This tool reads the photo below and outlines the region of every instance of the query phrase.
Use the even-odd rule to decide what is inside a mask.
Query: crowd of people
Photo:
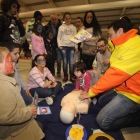
[[[94,12],[90,10],[85,13],[84,18],[80,17],[77,17],[76,22],[76,28],[71,22],[71,14],[68,12],[64,13],[63,19],[64,23],[61,23],[61,19],[58,19],[57,14],[51,14],[49,23],[44,26],[42,22],[43,14],[39,11],[35,11],[33,19],[26,24],[26,31],[24,28],[22,22],[19,18],[19,13],[20,5],[17,0],[1,0],[1,7],[2,11],[0,15],[0,93],[0,139],[7,140],[11,139],[18,140],[22,138],[33,140],[37,139],[40,140],[44,137],[44,135],[41,129],[42,127],[40,123],[35,121],[32,116],[37,115],[37,108],[35,105],[31,105],[35,91],[37,91],[39,98],[46,98],[46,100],[49,105],[53,104],[53,101],[62,89],[62,85],[60,81],[56,81],[54,77],[56,72],[59,79],[61,76],[61,60],[63,60],[63,69],[64,77],[63,82],[67,82],[68,78],[72,83],[76,82],[76,86],[74,90],[82,90],[79,99],[83,100],[83,99],[97,96],[101,93],[108,91],[108,93],[101,96],[98,101],[102,108],[97,117],[96,120],[102,129],[107,130],[116,130],[124,127],[140,125],[140,92],[139,88],[140,84],[139,80],[140,70],[139,66],[140,62],[139,58],[140,54],[139,43],[140,45],[140,37],[138,34],[138,30],[134,29],[129,19],[124,17],[113,22],[108,26],[108,40],[102,37],[101,29]],[[18,67],[18,60],[20,56],[20,52],[22,47],[20,37],[26,36],[27,40],[23,50],[29,53],[29,43],[32,43],[32,67],[28,75],[28,83],[26,85],[21,76]],[[68,39],[81,30],[84,29],[92,35],[92,37],[86,39],[82,42],[77,44]],[[97,60],[97,68],[96,73],[99,77],[99,79],[95,85],[91,85],[92,81],[92,75],[89,71],[93,69],[92,65],[94,60]],[[56,71],[54,65],[57,59],[57,73]],[[26,57],[30,57],[31,53],[30,54],[26,53]],[[74,59],[78,56],[78,62]],[[69,66],[69,73],[68,70],[68,64]]]

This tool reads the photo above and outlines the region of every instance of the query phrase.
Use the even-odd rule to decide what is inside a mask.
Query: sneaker
[[[73,76],[71,79],[70,77],[70,81],[73,83],[75,83],[76,82]]]
[[[68,77],[64,77],[63,82],[67,82],[68,81]]]
[[[57,77],[60,78],[61,78],[61,74],[57,74]]]
[[[54,96],[49,96],[51,97],[46,97],[46,101],[48,105],[52,105],[53,104]]]

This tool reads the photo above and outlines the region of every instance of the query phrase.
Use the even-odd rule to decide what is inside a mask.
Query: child
[[[27,87],[27,86],[23,80],[20,74],[17,62],[20,56],[19,53],[20,55],[20,46],[17,44],[10,42],[12,43],[6,44],[5,45],[10,51],[11,56],[12,60],[14,63],[14,77],[16,81],[16,83],[17,83],[21,94],[23,98],[23,101],[24,99],[26,105],[30,105],[32,102],[32,97]]]
[[[45,44],[45,47],[47,52],[46,61],[46,67],[50,70],[53,75],[55,75],[54,70],[55,57],[56,55],[55,50],[55,46],[53,40],[53,36],[52,32],[48,31],[46,31],[45,34],[45,42],[44,40]]]
[[[32,58],[34,59],[36,55],[41,54],[47,54],[44,43],[43,38],[42,36],[41,38],[42,28],[42,24],[39,22],[35,22],[34,25],[33,32],[36,33],[31,36],[32,45],[33,53]]]
[[[36,122],[32,117],[33,116],[37,114],[37,107],[34,105],[26,107],[26,106],[19,92],[18,84],[16,83],[15,79],[7,75],[11,75],[14,71],[14,64],[12,61],[11,56],[9,50],[5,47],[0,47],[0,138],[1,140],[5,140],[12,139],[19,140],[24,138],[26,140],[41,140],[44,136],[43,132],[41,130]]]
[[[53,103],[54,96],[55,98],[61,89],[61,82],[58,81],[56,82],[54,77],[52,75],[47,67],[45,67],[46,63],[45,57],[42,55],[37,55],[34,60],[34,65],[32,66],[34,66],[31,70],[28,75],[28,88],[32,95],[33,97],[35,92],[35,90],[38,94],[39,98],[43,98],[47,97],[49,98],[46,98],[47,103],[50,105]],[[49,80],[47,81],[46,79],[48,78]],[[50,97],[48,97],[49,95]]]
[[[67,66],[69,60],[70,81],[73,83],[75,82],[73,70],[73,66],[75,50],[76,50],[77,53],[78,51],[78,46],[72,42],[67,38],[69,38],[73,36],[78,32],[76,32],[76,28],[75,26],[71,24],[71,14],[67,12],[65,13],[64,14],[63,20],[65,21],[65,24],[62,24],[59,28],[57,39],[59,49],[60,49],[63,59],[63,65],[64,77],[63,82],[67,82],[68,79]]]
[[[76,62],[74,65],[74,73],[77,78],[76,85],[76,86],[75,90],[79,91],[77,90],[82,90],[88,92],[88,91],[90,87],[92,76],[91,75],[87,70],[86,64],[81,62]]]

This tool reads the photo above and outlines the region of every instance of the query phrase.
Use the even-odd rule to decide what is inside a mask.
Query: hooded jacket
[[[122,94],[135,102],[140,104],[140,36],[136,33],[139,32],[135,29],[133,29],[116,38],[109,41],[109,45],[111,46],[113,51],[111,56],[110,59],[110,67],[106,72],[99,80],[89,91],[89,95],[93,97],[94,96],[98,95],[100,93],[112,88],[119,94]]]

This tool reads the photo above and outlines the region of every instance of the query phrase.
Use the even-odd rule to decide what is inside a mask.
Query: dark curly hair
[[[97,36],[102,34],[100,26],[94,13],[91,9],[89,12],[88,10],[85,14],[84,19],[84,23],[83,23],[86,29],[87,28],[93,27],[93,35]],[[89,25],[88,22],[87,24],[86,17],[88,13],[92,13],[93,19],[92,17],[92,21]]]
[[[10,53],[11,52],[16,48],[20,48],[18,49],[22,48],[19,46],[21,45],[16,43],[9,41],[11,42],[0,42],[0,46],[4,46],[9,49]]]
[[[19,12],[20,6],[20,5],[17,0],[2,0],[1,3],[1,8],[3,12],[8,12],[9,9],[11,9],[11,5],[13,4],[17,4],[17,12]]]
[[[118,28],[123,28],[123,32],[125,33],[131,29],[132,29],[131,25],[124,19],[123,18],[112,22],[108,27],[109,30],[112,26],[115,32],[116,32],[120,29]]]
[[[87,69],[86,64],[82,62],[79,61],[75,63],[74,66],[74,71],[80,71],[81,73],[85,73]]]

